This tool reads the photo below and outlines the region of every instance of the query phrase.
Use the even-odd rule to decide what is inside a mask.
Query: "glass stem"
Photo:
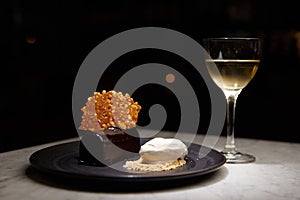
[[[223,151],[223,152],[228,153],[235,154],[237,153],[237,149],[235,143],[234,135],[235,117],[235,112],[236,102],[238,94],[234,94],[236,95],[231,95],[227,96],[227,139],[225,147]]]

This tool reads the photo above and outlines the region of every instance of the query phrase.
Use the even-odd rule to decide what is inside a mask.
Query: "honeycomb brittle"
[[[94,96],[88,98],[86,105],[82,109],[83,112],[82,121],[79,129],[83,130],[98,131],[102,131],[107,129],[108,127],[113,126],[118,127],[122,129],[129,129],[135,127],[138,119],[138,114],[141,108],[141,106],[131,98],[129,94],[124,95],[120,92],[117,92],[113,90],[107,92],[103,89],[102,93],[94,92]]]

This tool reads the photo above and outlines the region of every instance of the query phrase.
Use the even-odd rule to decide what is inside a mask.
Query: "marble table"
[[[112,199],[126,199],[130,200],[141,199],[170,199],[174,200],[195,199],[207,199],[211,200],[218,199],[252,199],[275,200],[280,199],[285,200],[300,199],[300,143],[292,143],[260,140],[241,138],[237,138],[236,142],[240,151],[246,151],[255,155],[257,159],[255,163],[241,164],[226,164],[216,171],[207,175],[200,176],[192,181],[187,181],[175,186],[164,187],[137,191],[117,191],[87,190],[83,190],[70,186],[66,186],[44,179],[45,177],[31,167],[29,160],[30,155],[37,150],[54,145],[79,140],[76,138],[72,138],[67,140],[6,152],[0,154],[0,200],[54,200],[73,200],[80,199],[89,200]],[[214,148],[218,150],[222,149],[226,138],[220,137]],[[194,141],[201,144],[203,140],[203,135],[197,135]]]

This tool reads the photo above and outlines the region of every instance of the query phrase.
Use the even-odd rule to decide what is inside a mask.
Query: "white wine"
[[[222,89],[227,90],[240,90],[244,88],[250,81],[254,76],[258,68],[258,63],[259,65],[260,60],[233,60],[213,59],[207,59],[206,62],[207,67],[210,74],[215,83]]]
[[[225,37],[227,38],[204,38],[204,46],[209,56],[207,60],[205,60],[208,71],[212,79],[221,90],[226,98],[226,115],[227,135],[225,147],[222,151],[223,154],[226,158],[226,163],[249,163],[255,161],[255,157],[249,154],[242,153],[237,150],[234,137],[235,115],[236,100],[241,92],[249,83],[256,73],[260,62],[262,46],[260,38]]]

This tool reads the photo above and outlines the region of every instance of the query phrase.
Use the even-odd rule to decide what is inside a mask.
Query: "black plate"
[[[222,154],[215,150],[210,148],[195,144],[191,144],[188,149],[188,154],[186,158],[187,163],[182,167],[173,170],[158,172],[142,172],[138,173],[130,171],[125,172],[123,166],[124,162],[115,163],[114,168],[106,167],[101,167],[87,166],[78,164],[79,142],[77,141],[53,146],[42,149],[35,152],[31,155],[30,160],[33,167],[44,172],[65,177],[70,177],[82,180],[97,181],[114,181],[121,182],[125,181],[136,182],[140,182],[159,181],[181,179],[195,177],[212,172],[220,168],[225,163],[226,159]],[[209,153],[204,157],[199,154],[199,149],[201,148]],[[118,167],[123,169],[123,171],[116,170]]]

